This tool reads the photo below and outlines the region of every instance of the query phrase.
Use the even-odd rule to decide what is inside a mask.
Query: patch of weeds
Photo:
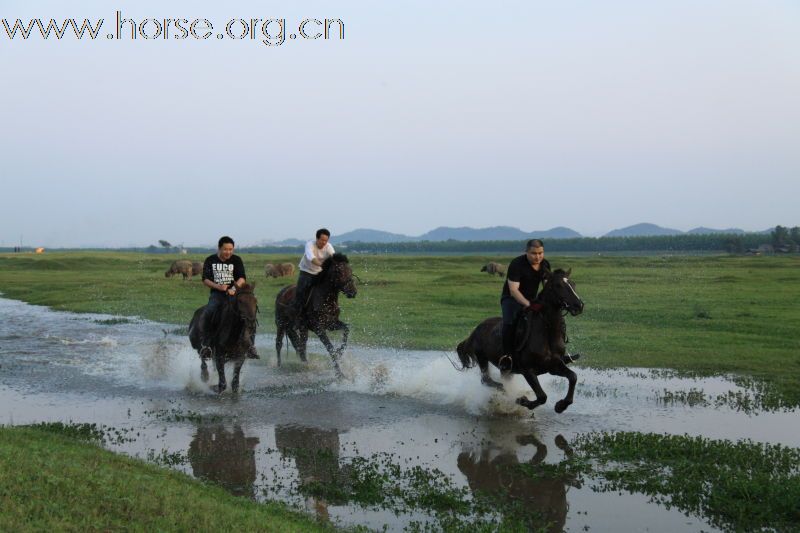
[[[111,325],[126,324],[134,322],[131,319],[123,317],[114,317],[116,318],[104,319],[98,319],[93,321],[96,323],[102,325],[106,325],[110,326]]]
[[[149,449],[147,455],[147,461],[156,464],[169,467],[184,465],[189,463],[188,457],[184,454],[180,452],[171,452],[165,448],[158,452],[154,449]]]
[[[665,388],[661,394],[656,393],[656,401],[661,404],[668,405],[683,404],[691,407],[700,406],[708,406],[709,402],[703,390],[693,388],[687,391],[683,390],[671,391]]]
[[[169,410],[165,409],[148,410],[144,411],[144,414],[158,420],[169,422],[191,422],[197,424],[222,421],[224,417],[218,414],[204,414],[196,412],[190,410],[186,411],[174,408]]]
[[[83,441],[117,445],[129,442],[133,442],[137,439],[130,434],[135,430],[128,428],[118,428],[101,424],[91,423],[75,423],[70,421],[66,423],[60,422],[45,422],[29,425],[31,428],[62,435],[71,438]]]
[[[273,469],[264,493],[269,496],[283,492],[293,496],[318,498],[335,505],[354,504],[363,508],[389,510],[396,514],[413,513],[425,513],[432,517],[427,521],[415,521],[410,524],[410,531],[545,531],[548,524],[539,511],[502,492],[472,492],[469,487],[460,486],[448,475],[439,469],[417,464],[404,465],[395,454],[384,452],[367,456],[339,457],[338,451],[296,448],[279,450],[284,460],[291,457],[303,472],[299,480]]]
[[[694,315],[693,313],[694,318],[705,319],[712,319],[710,311],[700,306],[695,306],[694,311]]]
[[[573,454],[562,468],[579,477],[592,477],[596,482],[592,489],[599,492],[624,491],[649,495],[652,502],[679,509],[683,513],[698,516],[722,530],[751,530],[796,531],[800,518],[800,449],[743,440],[735,442],[698,437],[619,432],[615,433],[592,433],[579,436],[572,442]]]

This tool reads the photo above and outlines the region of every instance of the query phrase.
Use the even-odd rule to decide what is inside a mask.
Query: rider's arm
[[[512,297],[519,303],[523,306],[527,307],[531,304],[519,290],[520,282],[516,282],[509,279],[508,282],[509,291]]]
[[[218,284],[213,281],[210,279],[203,279],[203,283],[208,287],[214,290],[223,291],[227,290],[227,286]]]
[[[246,283],[246,279],[244,277],[240,277],[242,278],[237,279],[234,284],[235,284],[237,288],[241,288]]]
[[[306,245],[304,254],[306,259],[313,264],[317,266],[322,266],[323,261],[317,258],[314,252],[314,248],[316,247],[316,243],[313,241],[309,241]]]

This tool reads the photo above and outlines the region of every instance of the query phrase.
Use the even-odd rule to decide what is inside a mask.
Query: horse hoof
[[[225,385],[216,385],[211,388],[218,394],[222,394],[227,388],[227,386]]]
[[[565,400],[558,400],[560,401],[556,402],[555,408],[555,412],[557,413],[561,413],[572,403]]]
[[[531,403],[525,396],[515,399],[515,403],[524,407],[531,409],[530,404]]]

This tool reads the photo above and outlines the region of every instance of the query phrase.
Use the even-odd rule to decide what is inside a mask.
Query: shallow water
[[[750,394],[726,378],[677,378],[649,370],[599,371],[576,367],[579,381],[574,404],[560,416],[553,411],[554,402],[566,392],[566,381],[552,376],[541,379],[550,400],[532,414],[513,401],[522,394],[534,397],[521,377],[505,381],[505,394],[480,385],[478,371],[456,372],[445,353],[349,347],[341,364],[346,378],[337,382],[320,345],[313,343],[310,365],[300,364],[293,352],[276,368],[273,337],[261,334],[256,341],[263,359],[244,363],[241,393],[216,395],[200,379],[199,362],[186,337],[168,334],[175,327],[135,318],[119,324],[112,316],[64,313],[0,298],[0,424],[19,424],[47,421],[93,422],[122,430],[127,437],[107,444],[112,449],[165,464],[223,485],[233,493],[257,499],[281,498],[333,522],[399,530],[428,516],[415,512],[400,513],[299,496],[290,489],[297,481],[347,475],[345,458],[389,451],[395,462],[436,467],[469,490],[505,490],[543,513],[555,530],[634,531],[714,531],[703,519],[655,504],[642,494],[598,493],[569,479],[509,478],[507,466],[522,463],[556,463],[565,458],[570,440],[578,433],[617,430],[698,435],[800,446],[797,410],[768,412],[727,402],[715,406],[714,398]],[[340,468],[322,468],[302,449],[326,452]],[[691,392],[707,400],[699,403],[679,400]]]

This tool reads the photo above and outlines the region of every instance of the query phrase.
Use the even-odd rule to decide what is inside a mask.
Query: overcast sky
[[[231,234],[241,245],[291,237],[307,238],[321,225],[337,234],[363,227],[416,235],[438,226],[515,226],[527,231],[565,225],[590,236],[643,221],[684,230],[699,226],[761,230],[776,224],[800,226],[800,2],[708,0],[565,2],[284,2],[83,2],[3,0],[0,18],[105,18],[99,39],[10,39],[0,26],[0,147],[3,200],[0,212],[0,247],[18,244],[50,246],[149,245],[160,239],[191,245],[214,243],[221,234]],[[271,48],[255,40],[216,39],[230,18],[286,18],[287,35],[305,18],[341,18],[345,27],[345,40],[290,40]],[[206,18],[215,25],[211,39],[106,39],[114,28],[116,8],[129,18]]]

